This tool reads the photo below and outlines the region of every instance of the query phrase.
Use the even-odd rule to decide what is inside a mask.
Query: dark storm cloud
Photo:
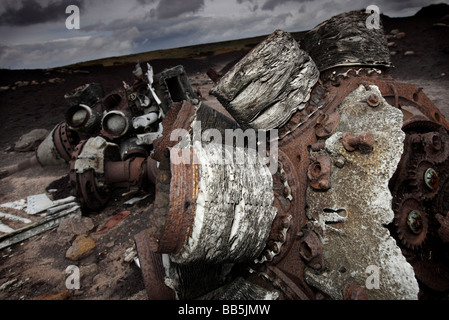
[[[188,0],[190,1],[182,0],[161,0],[158,4],[155,9],[152,9],[152,14],[159,19],[173,18],[181,15],[185,13],[195,13],[199,11],[204,8],[204,0]],[[152,0],[138,0],[139,2],[143,1],[147,3],[150,2],[155,2]]]
[[[237,0],[238,5],[239,4],[248,3],[250,4],[249,10],[250,8],[250,11],[255,12],[259,7],[259,6],[256,0]]]
[[[295,3],[293,2],[301,3],[313,1],[314,0],[266,0],[264,4],[262,6],[262,10],[273,10],[278,6],[288,2],[290,2]]]
[[[357,0],[359,1],[351,0],[347,1],[331,0],[324,1],[310,0],[235,0],[239,4],[246,4],[251,6],[252,11],[259,9],[269,11],[274,11],[285,4],[296,4],[301,5],[298,9],[305,12],[307,8],[310,10],[325,10],[332,11],[333,9],[337,9],[341,11],[357,10],[365,8],[369,5],[377,5],[382,10],[389,12],[398,12],[413,8],[419,8],[431,4],[433,1],[425,0]],[[435,4],[440,1],[434,0]]]
[[[137,0],[138,3],[142,5],[151,4],[157,2],[157,0]]]
[[[398,0],[395,0],[391,1],[380,1],[378,5],[382,12],[382,8],[389,11],[390,12],[399,12],[403,10],[405,10],[409,8],[419,8],[430,5],[430,4],[434,3],[438,3],[440,1],[418,0],[408,0],[404,1]],[[372,4],[376,4],[376,2],[371,0]],[[369,2],[370,1],[365,1],[365,4]]]
[[[346,11],[361,10],[371,4],[377,5],[383,13],[392,16],[414,15],[422,6],[430,5],[429,0],[348,0],[344,1],[332,0],[234,0],[230,1],[212,0],[135,0],[131,1],[111,0],[94,1],[90,0],[22,0],[18,2],[11,0],[0,0],[0,67],[15,68],[40,68],[60,66],[76,62],[127,54],[242,38],[271,34],[276,28],[291,32],[309,30],[328,18]],[[66,5],[80,3],[83,24],[80,30],[66,30],[64,25]],[[434,0],[438,2],[449,2],[449,0]]]
[[[82,0],[57,1],[53,1],[44,6],[37,0],[23,0],[21,8],[15,8],[11,6],[7,6],[4,12],[0,16],[0,25],[15,26],[27,26],[42,23],[56,21],[63,19],[67,16],[65,10],[68,5],[77,5],[82,8]]]

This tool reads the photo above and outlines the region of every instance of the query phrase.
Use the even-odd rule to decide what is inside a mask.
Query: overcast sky
[[[413,15],[423,6],[433,3],[449,2],[449,0],[364,0],[360,1],[346,0],[127,0],[0,0],[0,68],[44,68],[60,66],[78,62],[106,57],[220,41],[270,34],[278,28],[290,32],[308,30],[325,20],[337,14],[347,11],[363,9],[372,4],[377,5],[382,13],[392,17]],[[77,5],[80,10],[80,30],[66,29],[66,20],[70,15],[65,13],[67,5]]]

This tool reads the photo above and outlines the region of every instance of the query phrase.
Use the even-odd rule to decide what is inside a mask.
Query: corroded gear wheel
[[[428,219],[422,203],[422,199],[417,198],[414,194],[404,194],[403,196],[398,198],[395,202],[394,209],[395,215],[394,222],[396,229],[397,235],[402,244],[408,248],[414,250],[419,249],[426,239],[428,230]]]
[[[440,128],[438,131],[430,132],[423,134],[421,134],[421,138],[425,153],[426,153],[427,157],[431,160],[436,164],[440,164],[444,162],[448,159],[449,155],[449,136],[447,132],[444,128]]]
[[[408,165],[408,170],[409,186],[416,188],[416,193],[428,200],[432,199],[439,191],[439,174],[437,166],[430,160],[426,157],[420,157],[410,161]]]

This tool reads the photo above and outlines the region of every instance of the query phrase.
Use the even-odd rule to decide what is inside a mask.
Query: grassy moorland
[[[145,61],[171,59],[204,59],[204,58],[221,54],[245,50],[249,50],[265,39],[267,35],[262,36],[218,42],[181,47],[177,48],[151,51],[121,56],[116,56],[83,62],[78,63],[66,66],[66,68],[80,68],[92,66],[109,66],[126,64],[138,61]],[[290,33],[296,40],[300,40],[306,32],[306,31]]]

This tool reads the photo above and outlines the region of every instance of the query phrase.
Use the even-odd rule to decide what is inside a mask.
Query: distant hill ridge
[[[145,52],[119,56],[115,56],[93,60],[77,63],[65,66],[63,68],[75,69],[79,68],[95,66],[110,66],[134,63],[137,61],[146,61],[172,59],[203,59],[210,56],[236,51],[249,50],[265,39],[269,35],[262,35],[256,37],[216,42],[168,49],[164,49]],[[449,5],[445,3],[432,4],[422,8],[413,16],[424,19],[430,18],[435,19],[441,19],[449,14]],[[299,41],[307,31],[291,32],[292,36]],[[384,18],[391,19],[396,19],[383,15]]]

